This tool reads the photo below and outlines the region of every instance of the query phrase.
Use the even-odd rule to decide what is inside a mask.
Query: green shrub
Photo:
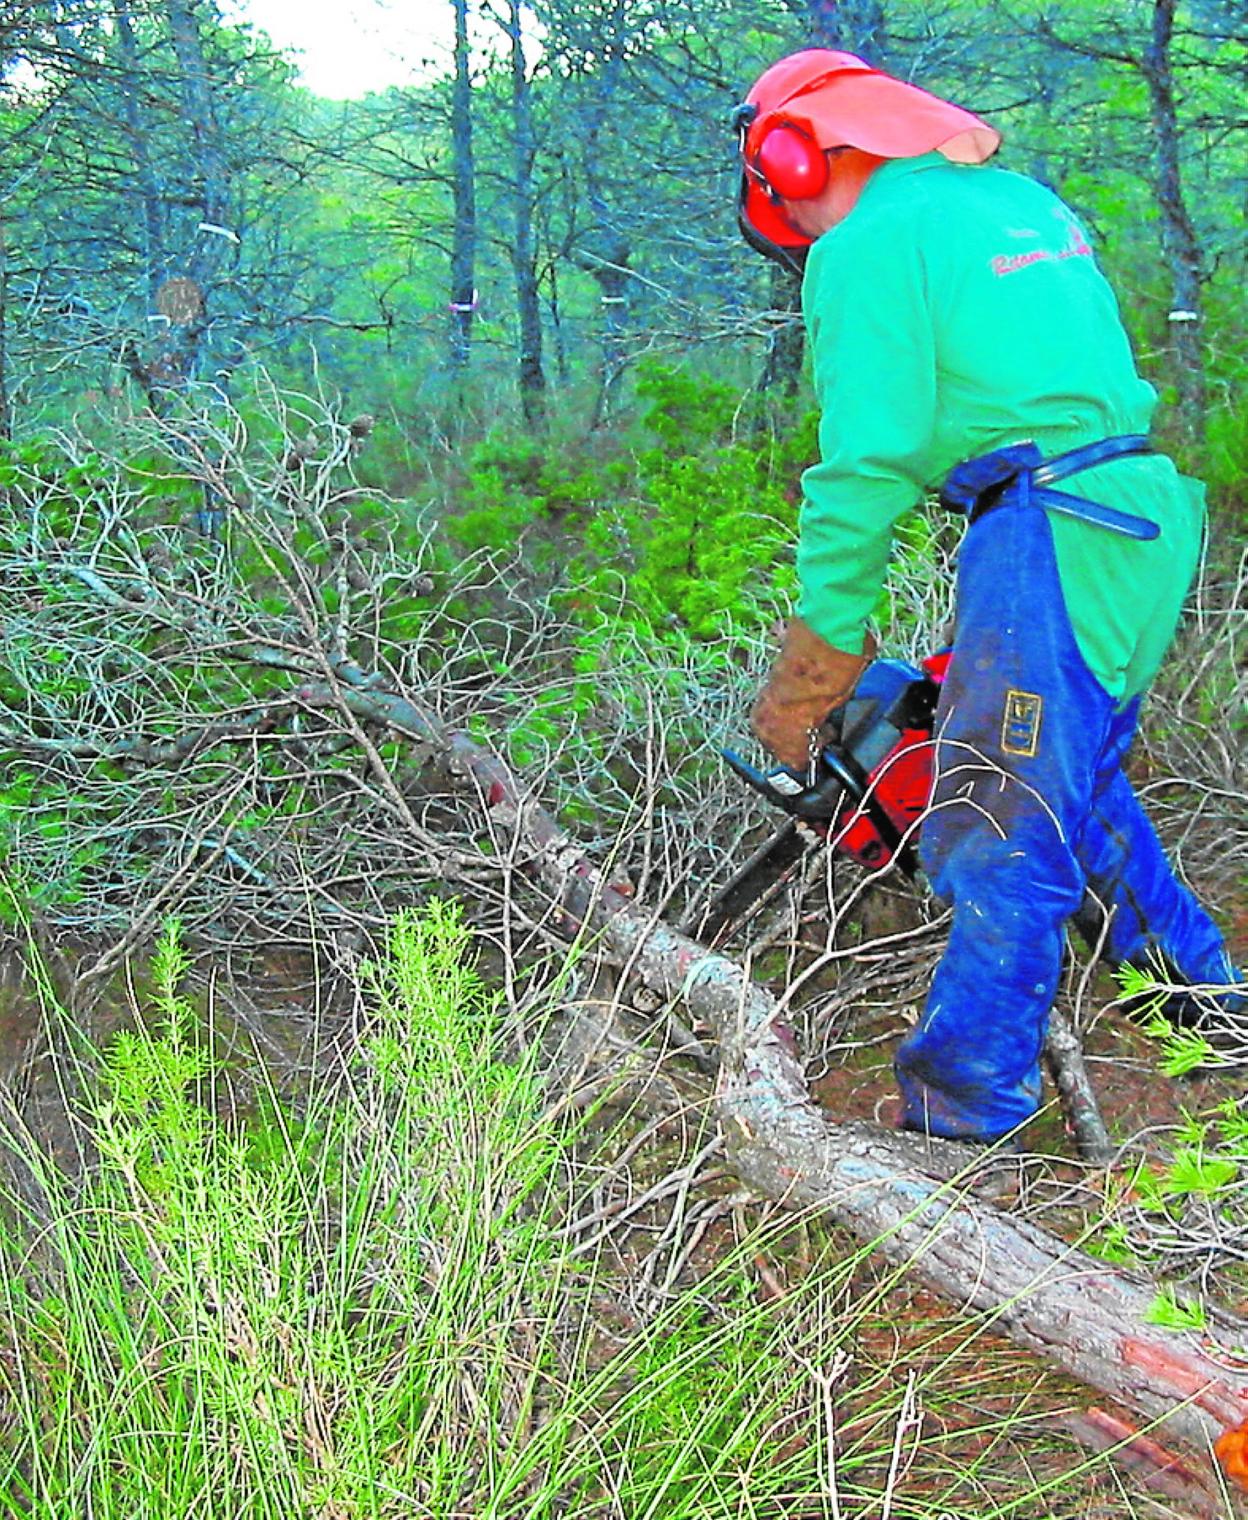
[[[1202,1280],[1210,1264],[1222,1267],[1228,1292],[1231,1276],[1242,1278],[1242,1243],[1248,1236],[1248,1198],[1242,1180],[1248,1173],[1248,1108],[1241,1097],[1227,1097],[1200,1114],[1182,1110],[1180,1122],[1159,1136],[1152,1155],[1133,1164],[1110,1188],[1102,1218],[1094,1224],[1088,1248],[1107,1259],[1164,1272],[1203,1263]],[[1199,1030],[1177,1027],[1162,1011],[1171,989],[1134,967],[1124,966],[1117,974],[1125,996],[1134,1000],[1147,1033],[1157,1041],[1159,1071],[1173,1081],[1199,1068],[1239,1067],[1242,1055],[1220,1055]],[[1156,1308],[1156,1323],[1190,1326],[1201,1307],[1178,1306],[1172,1286],[1167,1284]]]
[[[467,549],[509,550],[516,547],[528,529],[539,522],[576,528],[619,488],[629,472],[626,462],[595,459],[586,445],[559,444],[547,439],[495,435],[471,448],[463,478],[453,490],[453,510],[443,519],[448,533]],[[540,548],[531,544],[527,548],[540,554]]]
[[[1241,533],[1248,522],[1248,404],[1237,396],[1213,412],[1208,428],[1205,475],[1215,522]]]
[[[791,462],[773,439],[756,444],[731,439],[741,399],[732,387],[653,364],[643,367],[636,393],[650,403],[642,425],[659,443],[639,450],[634,493],[603,508],[586,524],[584,557],[577,564],[577,577],[587,588],[572,599],[592,624],[598,617],[645,625],[657,633],[679,628],[698,640],[718,640],[744,624],[753,629],[773,614],[793,588],[792,548],[796,518]]]

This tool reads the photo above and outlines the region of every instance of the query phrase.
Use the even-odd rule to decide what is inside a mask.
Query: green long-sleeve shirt
[[[873,173],[851,215],[815,243],[808,257],[802,297],[820,409],[820,461],[805,473],[798,552],[799,614],[833,646],[856,651],[882,588],[895,522],[958,461],[1027,438],[1049,455],[1111,435],[1147,432],[1156,394],[1138,375],[1111,291],[1071,210],[1035,181],[996,168],[954,166],[936,153],[886,163]],[[1203,491],[1160,455],[1119,460],[1071,478],[1062,488],[1157,521],[1161,537],[1147,544],[1051,514],[1061,581],[1078,644],[1092,671],[1113,697],[1126,698],[1148,685],[1171,637],[1198,558],[1203,519]]]

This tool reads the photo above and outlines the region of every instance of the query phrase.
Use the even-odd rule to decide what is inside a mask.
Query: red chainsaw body
[[[915,826],[929,804],[933,781],[934,744],[930,727],[909,727],[902,730],[899,737],[881,761],[868,774],[868,798],[881,808],[903,839],[914,842]],[[883,837],[863,804],[851,802],[839,813],[827,836],[832,849],[874,869],[889,864],[895,851]],[[939,685],[943,680],[953,651],[943,651],[922,661],[922,672]]]

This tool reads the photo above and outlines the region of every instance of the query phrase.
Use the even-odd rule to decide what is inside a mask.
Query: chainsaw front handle
[[[760,771],[731,749],[723,749],[720,754],[736,775],[773,805],[795,818],[803,821],[829,823],[834,820],[843,807],[847,789],[840,776],[827,766],[822,755],[818,778],[813,785],[808,785],[804,774],[785,766],[778,766],[766,772]],[[854,796],[861,797],[863,788],[859,788]]]

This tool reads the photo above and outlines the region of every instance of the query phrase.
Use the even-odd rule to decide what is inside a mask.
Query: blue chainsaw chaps
[[[937,774],[931,813],[922,825],[920,858],[934,893],[953,907],[952,927],[920,1021],[900,1046],[895,1060],[905,1126],[944,1136],[994,1141],[1034,1114],[1041,1098],[1041,1056],[1048,1018],[1059,985],[1066,923],[1095,898],[1109,921],[1102,949],[1110,961],[1166,966],[1181,984],[1223,984],[1236,979],[1220,931],[1172,869],[1121,767],[1135,732],[1140,700],[1119,708],[1089,670],[1078,647],[1062,594],[1049,523],[1043,509],[1023,502],[996,508],[970,527],[960,552],[955,649],[936,715]]]

